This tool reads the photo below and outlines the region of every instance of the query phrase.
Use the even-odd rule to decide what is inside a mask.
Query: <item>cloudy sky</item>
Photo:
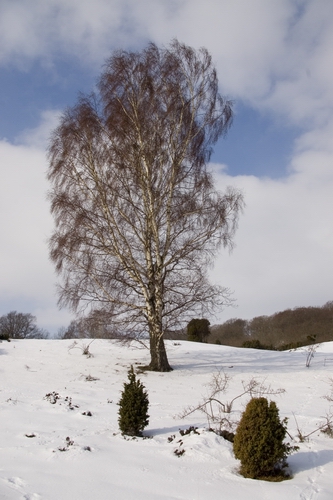
[[[174,38],[196,48],[205,46],[212,55],[218,71],[221,93],[234,100],[234,123],[227,137],[217,144],[212,160],[217,186],[222,190],[229,185],[242,188],[247,204],[235,239],[236,247],[232,253],[221,252],[212,275],[215,281],[234,290],[237,307],[225,309],[212,322],[221,322],[234,317],[249,318],[299,306],[322,305],[333,297],[333,0],[0,0],[0,7],[0,292],[0,315],[14,310],[36,314],[39,326],[54,332],[63,325],[67,325],[72,316],[68,311],[58,311],[55,290],[56,277],[48,257],[47,241],[53,226],[46,197],[48,186],[45,176],[48,166],[45,151],[50,131],[56,126],[60,111],[75,103],[78,93],[92,90],[106,58],[116,49],[141,50],[150,40],[162,46]]]

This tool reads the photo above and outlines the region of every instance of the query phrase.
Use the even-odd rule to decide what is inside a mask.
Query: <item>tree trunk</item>
[[[151,361],[149,367],[151,371],[168,372],[173,370],[169,364],[162,334],[156,332],[150,331],[150,347]]]

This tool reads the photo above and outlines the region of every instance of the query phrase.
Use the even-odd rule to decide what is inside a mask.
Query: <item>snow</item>
[[[238,474],[239,462],[234,458],[231,443],[209,430],[204,414],[197,412],[184,419],[179,416],[186,406],[199,404],[205,394],[213,373],[222,370],[231,377],[229,387],[222,400],[229,401],[242,391],[242,383],[254,377],[275,389],[284,388],[286,393],[268,397],[277,403],[281,418],[289,417],[288,430],[296,438],[295,416],[304,435],[316,429],[331,406],[323,396],[330,394],[333,363],[333,342],[319,346],[309,369],[305,367],[306,353],[301,350],[290,352],[273,352],[196,343],[167,341],[169,360],[174,369],[171,373],[146,372],[138,376],[148,390],[150,422],[144,433],[147,439],[125,439],[118,430],[118,403],[131,363],[135,367],[149,363],[149,352],[137,345],[127,346],[109,340],[96,340],[89,346],[93,357],[83,356],[78,340],[78,348],[70,349],[73,340],[19,340],[0,343],[0,500],[68,500],[103,499],[130,500],[201,500],[205,499],[290,500],[331,500],[333,496],[333,439],[318,431],[311,435],[288,460],[293,476],[291,480],[275,483],[246,479]],[[238,418],[248,399],[244,397],[235,401],[233,417]],[[197,432],[181,437],[178,430],[198,427]],[[186,451],[179,457],[173,452],[178,449]]]

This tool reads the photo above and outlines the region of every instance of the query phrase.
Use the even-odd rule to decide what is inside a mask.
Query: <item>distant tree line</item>
[[[333,301],[329,301],[323,307],[300,307],[279,312],[269,316],[262,316],[256,317],[250,320],[237,319],[231,319],[220,325],[211,327],[211,334],[208,342],[239,347],[250,347],[280,349],[286,349],[298,347],[316,342],[324,342],[333,340]]]
[[[165,331],[165,338],[176,340],[188,340],[213,343],[238,347],[249,347],[263,349],[276,349],[281,350],[299,347],[317,342],[333,341],[333,300],[320,307],[300,307],[279,312],[269,316],[259,316],[249,320],[237,318],[231,319],[220,325],[211,326],[207,319],[193,319],[187,324],[187,329],[175,331]],[[57,338],[64,339],[89,338],[125,339],[129,337],[114,329],[112,325],[112,319],[99,311],[94,311],[87,316],[73,320],[67,327],[62,327],[58,332]],[[12,311],[0,317],[0,340],[15,339],[44,339],[49,337],[49,333],[45,330],[38,327],[35,316],[29,313],[20,313],[16,311]]]

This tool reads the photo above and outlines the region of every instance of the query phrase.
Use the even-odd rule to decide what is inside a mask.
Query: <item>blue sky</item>
[[[0,4],[0,232],[0,315],[14,310],[36,314],[39,325],[54,332],[73,317],[66,311],[58,311],[54,285],[56,278],[48,258],[47,241],[53,226],[46,200],[47,184],[45,177],[47,162],[45,151],[49,135],[63,109],[75,103],[78,93],[92,90],[106,58],[117,48],[140,50],[150,40],[161,46],[175,37],[194,48],[205,46],[212,55],[218,72],[221,93],[234,100],[234,122],[227,136],[217,144],[211,160],[219,190],[231,184],[243,190],[247,206],[241,219],[233,253],[221,252],[211,276],[218,282],[233,289],[238,307],[224,310],[212,322],[237,317],[249,318],[299,306],[320,305],[333,299],[332,270],[333,240],[333,140],[333,2],[329,0],[199,0],[34,0],[3,0]]]
[[[211,160],[215,162],[220,162],[228,164],[228,173],[235,175],[249,174],[261,177],[268,176],[272,178],[278,178],[286,175],[286,166],[292,154],[294,141],[297,136],[297,128],[292,126],[274,122],[274,117],[269,116],[267,113],[262,113],[248,106],[240,100],[234,102],[234,117],[233,124],[225,138],[221,139],[215,147]]]

